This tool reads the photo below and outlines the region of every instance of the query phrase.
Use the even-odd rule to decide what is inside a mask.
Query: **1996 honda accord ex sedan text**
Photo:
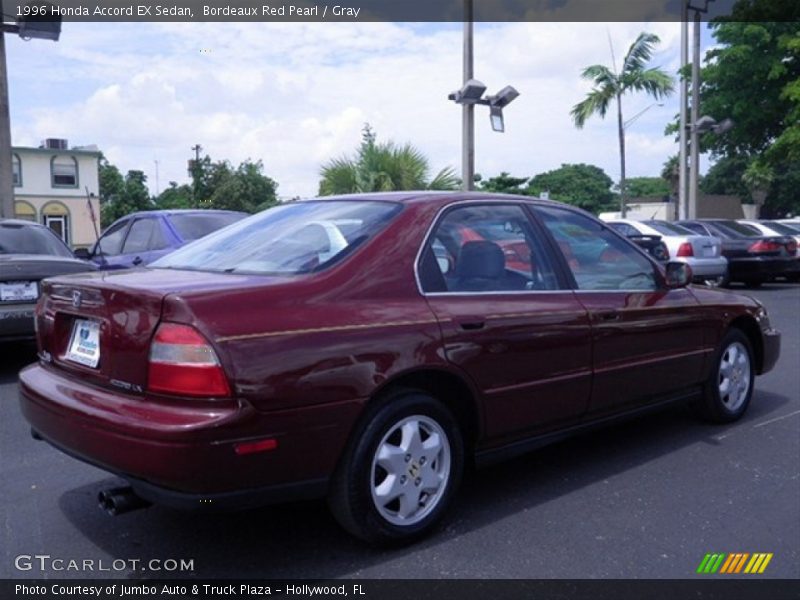
[[[40,360],[20,373],[21,407],[35,434],[66,452],[127,479],[131,487],[100,495],[108,510],[120,512],[134,499],[185,508],[245,507],[292,498],[326,496],[337,519],[350,533],[376,543],[408,541],[428,532],[446,511],[469,461],[492,461],[604,422],[678,401],[692,402],[704,418],[725,423],[741,417],[751,400],[755,375],[770,371],[779,357],[780,334],[771,327],[765,308],[755,300],[723,290],[687,287],[692,271],[683,263],[657,264],[631,242],[587,213],[551,201],[484,194],[408,192],[346,196],[285,204],[240,221],[140,269],[58,277],[45,281],[36,311]]]

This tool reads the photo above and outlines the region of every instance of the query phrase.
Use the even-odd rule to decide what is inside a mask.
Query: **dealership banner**
[[[607,600],[623,598],[657,600],[676,600],[695,598],[706,600],[794,600],[800,597],[800,580],[750,579],[684,580],[366,580],[295,581],[177,580],[99,580],[79,579],[57,580],[6,580],[0,580],[0,596],[3,600],[18,599],[72,600],[92,598],[104,600],[119,599],[131,600],[178,599],[207,600],[231,599],[260,600],[268,598],[330,600],[409,600],[472,600],[503,599],[546,600],[550,599]]]
[[[345,0],[328,2],[323,0],[178,0],[160,1],[138,0],[17,0],[13,3],[6,0],[3,6],[7,17],[38,20],[59,19],[63,21],[222,22],[358,22],[381,21],[404,22],[461,22],[467,20],[482,22],[533,21],[541,22],[636,21],[678,21],[682,19],[682,0]],[[693,0],[688,3],[692,16],[697,11],[702,20],[725,18],[737,20],[784,21],[800,21],[800,3],[793,0],[776,0],[757,15],[750,9],[746,16],[739,11],[747,10],[747,3],[738,3],[734,0]]]

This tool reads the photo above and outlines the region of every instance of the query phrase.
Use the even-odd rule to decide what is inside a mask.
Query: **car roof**
[[[220,209],[156,209],[158,210],[138,211],[124,215],[119,219],[122,219],[139,216],[160,216],[176,214],[216,214],[220,213],[227,214],[236,214],[247,215],[247,213],[236,211]]]
[[[19,225],[29,226],[44,227],[44,226],[38,223],[28,220],[22,219],[4,218],[0,218],[0,224],[4,224]]]
[[[445,205],[453,202],[475,200],[493,202],[523,201],[539,204],[571,208],[581,210],[576,206],[531,196],[483,192],[443,191],[420,190],[422,191],[403,191],[347,194],[309,198],[300,201],[349,201],[358,200],[381,201],[408,204],[434,204]]]

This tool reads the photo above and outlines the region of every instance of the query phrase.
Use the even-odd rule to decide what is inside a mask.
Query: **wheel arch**
[[[741,315],[733,320],[729,325],[729,329],[738,329],[747,337],[753,350],[756,374],[761,374],[763,370],[764,352],[763,341],[761,335],[761,331],[758,324],[754,318],[748,315]]]
[[[402,389],[416,389],[426,392],[444,404],[453,414],[461,428],[468,456],[473,452],[483,430],[483,416],[477,390],[464,376],[445,369],[437,368],[424,368],[398,374],[385,382],[373,392],[365,407],[364,414],[368,414],[370,406],[392,393]]]

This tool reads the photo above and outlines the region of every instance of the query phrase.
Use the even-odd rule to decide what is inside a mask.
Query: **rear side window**
[[[247,215],[232,213],[210,213],[203,213],[172,214],[167,217],[179,235],[184,241],[193,241],[201,238],[211,233],[238,221]]]
[[[615,235],[601,223],[584,215],[568,210],[546,207],[534,207],[535,212],[541,217],[545,227],[549,230],[562,253],[580,290],[654,290],[658,288],[658,281],[653,264],[631,244]]]
[[[437,224],[424,252],[418,268],[423,292],[509,292],[559,289],[553,267],[523,208],[517,205],[500,205],[482,206],[470,205],[451,209]]]
[[[709,232],[703,227],[705,226],[695,223],[682,223],[681,225],[686,228],[690,231],[697,234],[704,235],[709,235]]]
[[[126,220],[111,227],[103,234],[98,243],[98,248],[95,253],[107,256],[114,256],[121,253],[122,244],[130,221]]]
[[[148,251],[151,238],[156,225],[155,219],[149,218],[136,220],[131,227],[124,244],[123,253],[138,253]]]

